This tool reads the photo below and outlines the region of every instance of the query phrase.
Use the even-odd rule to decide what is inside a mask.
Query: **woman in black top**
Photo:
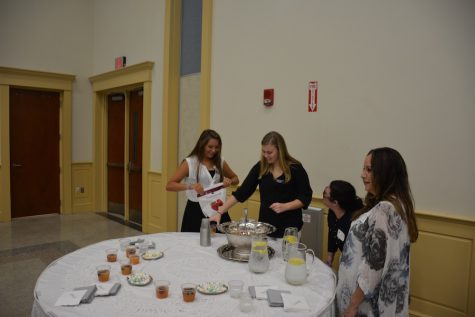
[[[312,197],[312,191],[307,174],[300,162],[295,159],[289,154],[283,137],[278,133],[273,131],[265,135],[261,142],[262,148],[261,158],[259,162],[253,166],[243,183],[219,209],[215,220],[220,223],[220,216],[238,202],[243,202],[249,198],[259,185],[260,201],[259,221],[274,225],[278,229],[271,236],[278,237],[282,237],[286,227],[296,227],[300,230],[303,224],[302,219],[302,208],[307,208],[311,201]]]
[[[323,194],[323,203],[329,208],[328,219],[328,257],[326,263],[330,266],[332,266],[335,252],[338,250],[342,251],[351,224],[353,212],[362,208],[363,204],[362,200],[357,196],[354,187],[348,182],[340,180],[336,180],[331,182],[329,186],[325,187]]]

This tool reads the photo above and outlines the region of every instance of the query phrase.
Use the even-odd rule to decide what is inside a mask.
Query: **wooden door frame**
[[[60,187],[61,213],[72,213],[71,169],[72,151],[72,84],[75,79],[75,75],[36,71],[4,67],[0,67],[0,109],[1,131],[0,192],[0,221],[5,222],[11,221],[11,199],[10,176],[10,121],[9,117],[10,97],[10,88],[14,87],[38,90],[46,90],[59,92],[60,96],[60,132],[61,137],[59,146],[60,152]]]
[[[161,191],[163,195],[160,203],[159,214],[160,218],[165,220],[160,231],[174,231],[177,227],[177,197],[176,193],[165,191],[166,182],[175,172],[178,161],[178,138],[180,70],[181,28],[182,0],[166,0],[164,50],[164,56],[163,60],[164,70],[163,101],[162,132],[162,158]],[[212,22],[213,0],[202,0],[202,28],[201,61],[200,100],[200,126],[202,130],[210,127],[211,81]]]
[[[201,55],[201,64],[200,109],[200,126],[202,130],[210,128],[211,97],[211,75],[212,53],[212,28],[213,6],[213,0],[202,0],[202,32]]]
[[[92,85],[93,93],[93,102],[94,106],[93,113],[93,138],[94,142],[93,149],[94,152],[93,157],[93,210],[107,212],[107,171],[106,167],[107,161],[107,95],[111,93],[126,92],[135,89],[139,87],[143,87],[143,124],[142,173],[142,230],[147,233],[149,220],[149,214],[147,209],[148,193],[147,189],[148,175],[150,168],[151,138],[151,104],[152,76],[153,62],[148,61],[121,69],[93,76],[89,78]],[[126,109],[128,109],[128,94],[126,94]],[[126,133],[128,130],[126,121]],[[128,151],[126,142],[126,152]],[[125,213],[127,217],[127,207]],[[125,202],[127,204],[127,195]]]

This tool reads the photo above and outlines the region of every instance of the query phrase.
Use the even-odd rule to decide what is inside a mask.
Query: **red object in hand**
[[[222,200],[221,199],[217,199],[216,202],[216,203],[218,206],[222,206],[224,204]]]
[[[211,204],[211,208],[216,211],[218,211],[219,207],[217,203],[215,202]]]

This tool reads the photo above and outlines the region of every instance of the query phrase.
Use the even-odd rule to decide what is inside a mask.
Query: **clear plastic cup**
[[[141,255],[145,253],[149,248],[149,244],[145,242],[143,243],[139,243],[138,246],[138,253]]]
[[[242,280],[232,280],[228,282],[229,289],[229,293],[232,298],[240,298],[242,291],[244,283]]]
[[[110,276],[110,272],[111,266],[109,265],[100,265],[96,267],[98,278],[99,281],[102,282],[106,282],[108,281]]]
[[[196,285],[191,283],[185,283],[181,285],[182,293],[184,302],[192,302],[195,300],[196,290]]]
[[[217,230],[217,223],[213,221],[211,221],[210,224],[210,229],[211,237],[212,237],[216,236]]]
[[[136,265],[140,263],[140,256],[136,254],[132,254],[129,256],[130,262],[132,265]]]
[[[127,246],[125,252],[126,256],[129,257],[131,256],[129,255],[133,255],[137,253],[137,248],[134,246]]]
[[[248,313],[252,311],[253,309],[253,301],[249,293],[243,292],[241,295],[239,302],[239,308],[241,312]]]
[[[121,267],[121,271],[122,275],[130,275],[132,272],[132,264],[131,264],[129,259],[127,258],[123,259],[120,259],[119,262]]]
[[[167,298],[169,294],[169,288],[170,282],[166,280],[158,280],[154,282],[155,286],[156,296],[157,298],[162,299]]]
[[[111,248],[106,250],[106,254],[107,262],[115,262],[117,261],[117,257],[118,249],[114,248]]]
[[[127,238],[123,238],[125,239],[120,239],[119,241],[120,245],[120,249],[121,251],[125,251],[126,249],[130,244],[131,240]]]

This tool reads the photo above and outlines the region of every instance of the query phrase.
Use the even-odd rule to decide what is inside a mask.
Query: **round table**
[[[53,316],[111,316],[115,317],[126,316],[250,316],[334,316],[333,302],[336,284],[335,276],[331,269],[316,257],[312,264],[311,259],[307,260],[308,275],[307,282],[300,286],[293,286],[286,283],[284,274],[286,262],[282,261],[281,240],[269,239],[269,245],[277,251],[270,261],[270,268],[265,274],[250,273],[247,263],[226,260],[218,256],[217,249],[227,243],[226,235],[218,234],[212,238],[211,247],[201,247],[199,241],[199,233],[175,233],[146,234],[139,237],[155,243],[157,250],[164,252],[164,256],[157,260],[147,261],[143,260],[133,267],[134,271],[141,270],[149,274],[155,279],[165,279],[171,282],[168,299],[156,299],[153,283],[146,286],[132,286],[128,284],[125,276],[121,275],[119,262],[111,263],[111,280],[120,282],[122,286],[117,295],[106,297],[95,297],[91,303],[72,307],[54,305],[61,294],[77,287],[87,286],[97,283],[96,265],[107,264],[105,250],[109,248],[119,248],[119,258],[125,258],[125,253],[120,251],[118,239],[108,240],[85,247],[66,255],[52,263],[43,271],[36,283],[32,313],[32,317]],[[253,300],[253,311],[249,313],[241,313],[239,309],[239,299],[231,298],[228,293],[217,295],[204,295],[197,292],[195,302],[185,303],[182,298],[180,284],[188,282],[198,284],[203,282],[216,281],[226,283],[234,279],[244,280],[244,292],[250,286],[271,285],[283,290],[289,290],[294,295],[304,296],[312,311],[295,313],[287,312],[281,307],[269,307],[266,300]]]

